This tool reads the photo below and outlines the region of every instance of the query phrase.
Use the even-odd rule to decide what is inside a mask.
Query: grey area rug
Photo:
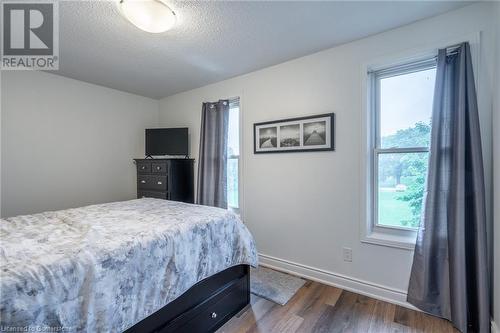
[[[251,283],[251,292],[256,295],[281,305],[285,305],[304,284],[306,281],[300,278],[284,273],[280,272],[260,266],[256,269],[251,267],[250,277]]]

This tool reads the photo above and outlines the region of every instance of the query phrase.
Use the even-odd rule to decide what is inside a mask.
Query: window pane
[[[378,225],[415,228],[419,226],[421,214],[423,194],[427,175],[428,163],[428,153],[390,153],[385,154],[379,154],[378,165]]]
[[[239,208],[238,193],[238,158],[232,158],[228,159],[227,172],[227,197],[228,207]]]
[[[237,208],[239,207],[238,192],[238,172],[239,140],[239,106],[235,105],[230,108],[229,113],[228,136],[228,141],[227,154],[228,158],[227,163],[227,197],[228,207]]]
[[[430,127],[436,70],[436,68],[380,79],[380,142],[381,148],[412,147],[428,147],[430,138]]]
[[[239,107],[232,107],[229,111],[228,139],[228,147],[227,152],[228,156],[239,156]]]

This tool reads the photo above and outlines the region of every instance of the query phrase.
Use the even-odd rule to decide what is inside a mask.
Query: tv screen
[[[156,129],[146,129],[146,145],[145,150],[147,156],[162,155],[181,155],[188,156],[188,128],[158,128]]]

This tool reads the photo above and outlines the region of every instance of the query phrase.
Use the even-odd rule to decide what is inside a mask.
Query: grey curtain
[[[229,104],[229,100],[221,100],[214,103],[203,103],[202,111],[198,169],[198,180],[197,203],[201,205],[206,205],[227,208],[227,190],[226,186],[227,180],[227,142],[228,132]]]
[[[429,168],[425,204],[422,221],[418,233],[408,292],[408,301],[422,310],[451,321],[456,328],[463,332],[490,332],[489,282],[488,277],[485,199],[483,164],[478,111],[469,44],[464,42],[453,54],[448,54],[446,49],[439,49],[433,110]]]

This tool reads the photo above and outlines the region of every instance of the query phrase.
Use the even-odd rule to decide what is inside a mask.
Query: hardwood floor
[[[399,306],[312,281],[308,281],[284,307],[252,294],[251,304],[219,329],[217,333],[236,333],[250,332],[254,333],[287,332],[353,332],[396,332],[415,333],[419,332],[454,333],[458,332],[447,321]]]

